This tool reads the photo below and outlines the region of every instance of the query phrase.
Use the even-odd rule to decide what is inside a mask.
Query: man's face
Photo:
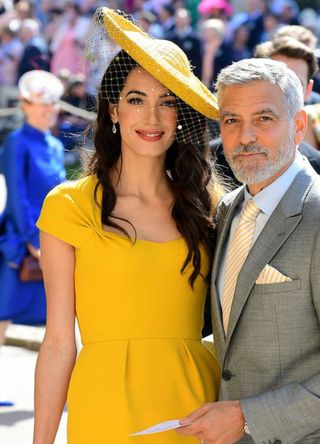
[[[272,60],[280,61],[286,64],[288,68],[292,70],[296,74],[300,81],[302,85],[304,94],[304,101],[306,101],[309,97],[313,87],[313,81],[308,79],[308,66],[305,60],[285,56],[285,55],[278,54],[273,56],[272,55]]]
[[[239,181],[247,184],[251,194],[255,194],[278,178],[289,166],[294,160],[296,153],[296,145],[302,141],[304,135],[306,123],[305,113],[302,111],[298,113],[296,119],[291,122],[288,116],[285,98],[280,88],[267,82],[258,81],[245,85],[227,86],[221,95],[219,104],[220,114],[221,133],[225,155],[235,175]]]

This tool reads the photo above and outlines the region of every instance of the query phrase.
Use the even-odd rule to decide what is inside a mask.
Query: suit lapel
[[[311,187],[315,177],[314,173],[310,174],[304,170],[297,175],[297,176],[289,189],[271,216],[252,248],[239,274],[230,316],[227,338],[227,345],[231,338],[239,318],[256,280],[266,264],[270,262],[274,256],[294,230],[299,223],[302,217],[302,210],[304,201]]]
[[[216,287],[216,281],[218,274],[224,244],[228,236],[231,224],[235,210],[240,203],[244,198],[244,187],[241,187],[229,194],[221,204],[218,217],[217,226],[217,241],[214,256],[211,279],[211,300],[212,316],[215,326],[215,339],[217,335],[223,342],[225,338],[224,330],[222,324],[222,316],[220,299]]]
[[[219,211],[217,226],[217,241],[215,250],[213,266],[212,273],[212,282],[215,283],[219,269],[223,247],[227,238],[229,234],[230,226],[232,222],[235,210],[239,204],[243,201],[244,197],[244,186],[229,194],[227,198],[221,204],[221,208]]]

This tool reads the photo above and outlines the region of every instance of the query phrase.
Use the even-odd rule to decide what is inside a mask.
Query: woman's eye
[[[131,97],[133,98],[129,98],[128,101],[129,104],[138,105],[142,104],[143,102],[141,98],[137,97]]]
[[[177,101],[175,100],[167,100],[163,102],[162,101],[161,105],[167,107],[176,107],[177,105]]]

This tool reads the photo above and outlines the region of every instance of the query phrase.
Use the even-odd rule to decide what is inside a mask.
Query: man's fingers
[[[204,417],[212,407],[213,404],[205,404],[205,405],[193,412],[185,418],[179,421],[181,425],[185,424],[192,423],[191,425],[187,425],[184,427],[178,428],[177,431],[178,433],[184,435],[193,436],[203,433],[203,422],[202,420]]]
[[[198,409],[193,412],[186,417],[182,419],[179,421],[181,425],[186,424],[191,422],[192,423],[205,414],[209,411],[212,405],[213,404],[205,404],[205,405]]]
[[[188,426],[177,428],[176,431],[179,434],[189,436],[194,436],[198,435],[202,431],[198,422],[195,422],[195,423]]]

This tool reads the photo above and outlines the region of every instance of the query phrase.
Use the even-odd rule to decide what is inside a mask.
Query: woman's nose
[[[147,117],[146,115],[149,124],[155,125],[160,122],[159,110],[157,106],[155,106],[151,105],[147,110]]]

